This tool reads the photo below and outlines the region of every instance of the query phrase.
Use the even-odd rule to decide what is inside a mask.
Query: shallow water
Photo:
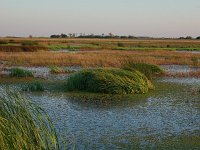
[[[197,51],[193,50],[191,51],[185,50],[178,50],[175,52],[183,53],[187,53],[196,54],[200,54],[200,51],[198,50],[199,51],[195,50]]]
[[[185,65],[161,65],[161,66],[166,72],[171,73],[186,73],[192,71],[199,71],[200,69],[199,67],[192,67]]]
[[[197,83],[166,83],[161,80],[156,83],[157,87],[155,91],[152,91],[148,94],[122,97],[119,96],[117,102],[115,96],[109,96],[111,95],[104,96],[104,103],[95,103],[91,102],[91,97],[85,95],[81,98],[75,96],[78,94],[54,93],[50,92],[36,93],[26,93],[26,96],[31,97],[32,100],[36,102],[48,112],[53,120],[58,132],[67,134],[67,139],[74,143],[68,146],[76,145],[76,149],[117,149],[119,148],[118,144],[134,144],[128,139],[133,138],[139,140],[140,146],[141,148],[147,145],[153,145],[157,143],[155,142],[172,136],[179,136],[183,133],[189,135],[195,135],[200,132],[200,94],[189,90],[197,86]],[[96,97],[92,97],[92,101],[98,99],[102,99],[103,95],[96,95]],[[110,102],[106,103],[107,99],[113,99],[112,105]]]
[[[68,76],[70,75],[68,74],[52,74],[50,71],[49,67],[16,67],[19,68],[31,71],[32,72],[34,77],[37,78],[42,78],[50,80],[63,80]],[[81,70],[81,67],[64,67],[64,68],[69,70],[72,71],[77,71]],[[7,70],[3,71],[2,70],[2,74],[4,74],[8,75],[10,72],[9,73],[8,69],[12,68],[16,68],[14,67],[9,67],[11,68],[7,68]]]
[[[155,81],[156,88],[155,90],[143,95],[132,95],[122,96],[104,95],[75,93],[54,92],[30,93],[23,93],[37,103],[47,111],[52,119],[56,128],[63,136],[67,135],[66,139],[72,144],[68,144],[69,149],[76,145],[76,149],[123,149],[138,148],[145,149],[147,145],[153,148],[160,141],[173,137],[179,137],[183,135],[191,136],[195,135],[200,136],[200,93],[198,92],[200,87],[200,79],[192,78],[167,78],[161,78]],[[184,70],[188,71],[188,67],[184,68],[179,67],[179,70],[175,67],[164,66],[172,70],[183,71]],[[130,148],[126,148],[128,144]],[[11,87],[15,87],[13,84]]]

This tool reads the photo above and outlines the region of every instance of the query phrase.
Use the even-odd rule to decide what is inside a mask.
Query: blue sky
[[[48,36],[52,34],[69,33],[90,33],[99,34],[104,33],[106,34],[110,32],[114,34],[125,35],[145,36],[164,37],[175,37],[191,35],[195,37],[200,35],[200,0],[0,0],[0,36],[26,36],[30,35],[39,36]]]

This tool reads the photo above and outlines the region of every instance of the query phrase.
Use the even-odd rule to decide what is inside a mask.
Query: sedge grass
[[[102,68],[98,68],[100,69],[87,69],[79,72],[75,74],[68,78],[66,83],[66,87],[68,91],[79,91],[96,93],[115,94],[140,94],[147,93],[150,89],[154,89],[152,84],[143,74],[138,71],[135,70],[131,71],[127,71],[122,69],[118,69],[106,68],[108,69]]]
[[[37,150],[46,149],[56,150],[57,149],[61,149],[62,144],[59,140],[60,138],[57,133],[50,118],[46,112],[40,107],[29,100],[23,97],[18,93],[7,90],[0,96],[0,139],[1,143],[0,145],[0,149],[4,150],[10,149],[14,150],[27,149]]]
[[[126,61],[123,67],[126,70],[130,70],[130,71],[135,69],[139,71],[145,75],[148,79],[152,79],[155,75],[163,74],[164,72],[164,70],[159,67],[159,66],[151,64],[141,63],[136,63],[133,61]]]

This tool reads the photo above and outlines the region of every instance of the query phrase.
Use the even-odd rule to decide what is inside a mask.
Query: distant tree
[[[115,36],[111,33],[107,34],[110,36],[108,37],[112,37]]]
[[[192,39],[192,37],[190,36],[188,36],[184,39]]]
[[[200,36],[199,36],[195,39],[200,39]]]
[[[61,34],[60,37],[62,38],[66,38],[69,37],[65,34]]]
[[[179,39],[185,39],[185,37],[179,37]]]
[[[60,38],[60,35],[51,35],[50,38]]]

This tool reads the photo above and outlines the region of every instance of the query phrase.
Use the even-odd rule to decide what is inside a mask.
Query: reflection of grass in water
[[[23,91],[27,91],[38,92],[44,91],[44,86],[42,82],[37,81],[35,82],[29,83],[23,86],[22,89]]]
[[[0,149],[12,149],[16,150],[21,149],[60,149],[61,143],[58,139],[59,138],[55,129],[48,115],[44,111],[44,110],[30,101],[22,97],[20,94],[9,91],[5,91],[5,94],[1,95],[0,98],[0,132],[1,130],[0,138],[1,140]]]

